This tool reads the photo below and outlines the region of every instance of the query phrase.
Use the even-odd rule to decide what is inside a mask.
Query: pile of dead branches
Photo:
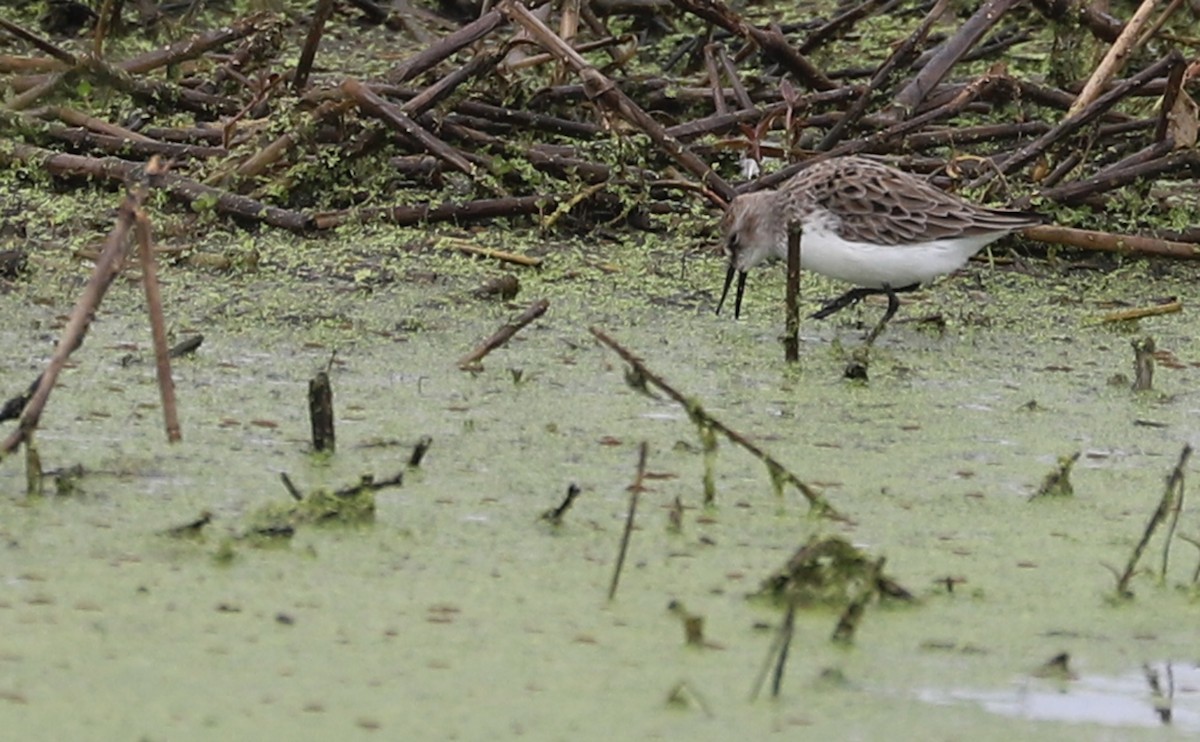
[[[1147,212],[1165,217],[1136,225],[1140,241],[1094,232],[1042,236],[1075,244],[1191,256],[1200,240],[1193,180],[1200,176],[1195,95],[1200,84],[1199,41],[1174,31],[1196,27],[1197,6],[1147,0],[1111,17],[1077,0],[986,0],[971,13],[955,17],[948,1],[860,0],[787,24],[741,14],[721,0],[567,0],[534,7],[505,0],[450,21],[445,14],[465,9],[443,2],[443,15],[371,0],[325,0],[237,18],[197,31],[216,11],[176,19],[148,1],[104,0],[69,28],[0,18],[8,53],[0,61],[6,95],[0,121],[6,140],[0,158],[6,165],[40,168],[59,178],[128,182],[156,155],[173,162],[161,185],[174,199],[236,218],[297,231],[320,230],[357,220],[389,220],[400,224],[539,215],[543,226],[560,222],[584,229],[616,219],[646,227],[655,215],[723,204],[739,192],[773,186],[818,158],[861,153],[885,155],[906,169],[951,180],[975,198],[1073,214],[1111,214],[1135,192]],[[188,24],[191,36],[123,59],[107,50]]]

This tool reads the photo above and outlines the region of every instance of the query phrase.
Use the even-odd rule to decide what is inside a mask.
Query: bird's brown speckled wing
[[[806,218],[819,209],[836,217],[830,225],[843,238],[851,241],[884,245],[914,244],[944,239],[1012,231],[1043,223],[1038,215],[1026,212],[992,209],[972,204],[938,189],[922,179],[871,160],[857,157],[840,157],[817,163],[799,173],[780,188],[789,194],[785,201],[792,211],[790,218]]]

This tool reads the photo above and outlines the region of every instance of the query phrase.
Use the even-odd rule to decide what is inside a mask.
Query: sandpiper
[[[786,259],[790,226],[801,228],[801,268],[852,284],[856,287],[827,303],[811,317],[824,318],[873,294],[888,295],[888,308],[879,323],[866,338],[869,346],[900,306],[896,293],[912,290],[936,277],[954,271],[985,246],[1011,232],[1042,223],[1043,219],[1034,213],[981,207],[942,191],[922,179],[869,159],[848,155],[821,161],[803,170],[774,191],[764,191],[738,196],[731,202],[722,224],[727,236],[725,250],[729,262],[718,314],[737,273],[735,317],[739,317],[748,269],[767,260]]]

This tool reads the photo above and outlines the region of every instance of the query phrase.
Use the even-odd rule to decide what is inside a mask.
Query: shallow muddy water
[[[468,291],[498,271],[491,263],[446,255],[397,257],[390,270],[434,276],[367,287],[353,279],[321,278],[298,287],[284,265],[237,278],[166,269],[168,317],[176,334],[204,333],[200,352],[174,366],[185,442],[165,444],[138,287],[119,282],[49,403],[37,440],[45,468],[84,467],[73,494],[27,499],[20,457],[0,463],[0,703],[6,728],[27,739],[251,739],[265,730],[285,738],[495,739],[733,738],[1113,739],[1183,737],[1200,731],[1194,548],[1176,539],[1166,580],[1139,574],[1131,601],[1112,601],[1115,579],[1142,533],[1184,444],[1196,442],[1200,353],[1188,307],[1196,269],[1131,262],[1115,271],[1029,276],[977,264],[907,303],[897,319],[943,314],[945,333],[897,322],[879,340],[867,385],[842,380],[843,356],[882,309],[873,304],[803,328],[799,368],[781,360],[781,271],[755,275],[742,321],[711,313],[722,269],[717,259],[691,261],[681,278],[676,258],[630,251],[598,262],[573,253],[551,254],[542,273],[520,272],[524,292],[508,307],[472,300]],[[920,598],[914,605],[870,605],[851,647],[830,643],[836,611],[801,612],[779,699],[748,699],[783,612],[746,597],[813,534],[839,534],[886,562],[886,572]],[[621,359],[592,340],[586,328],[601,326],[668,381],[821,491],[852,523],[815,519],[795,490],[778,500],[762,463],[723,441],[716,464],[717,506],[702,507],[703,460],[695,428],[679,405],[628,388]],[[427,459],[399,488],[380,491],[372,525],[299,528],[289,544],[263,548],[237,538],[255,508],[286,500],[281,471],[306,490],[396,474],[420,435],[434,438]],[[47,271],[0,297],[3,394],[11,397],[39,372],[74,297],[70,280]],[[332,355],[339,452],[319,459],[308,452],[307,381]],[[616,600],[605,601],[641,440],[649,441],[648,480]],[[468,374],[454,362],[536,297],[551,300],[547,314]],[[1131,338],[1149,334],[1174,360],[1157,368],[1154,392],[1135,393],[1110,378],[1132,370]],[[1140,304],[1174,294],[1186,310],[1126,328],[1092,323],[1113,299]],[[1078,451],[1073,497],[1028,500],[1060,457]],[[672,600],[705,619],[706,648],[688,647]],[[573,482],[583,490],[559,529],[538,521]],[[1143,665],[1171,691],[1172,725],[1162,723]],[[163,534],[207,510],[215,519],[196,540]],[[1070,676],[1049,678],[1039,668],[1068,652]],[[805,299],[831,296],[838,287],[806,277]],[[678,497],[685,508],[680,532],[670,530],[669,505]],[[1187,499],[1178,534],[1200,536]],[[1142,560],[1148,570],[1161,564],[1161,533]]]

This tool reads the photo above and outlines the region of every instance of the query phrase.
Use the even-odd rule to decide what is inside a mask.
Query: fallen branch
[[[776,28],[766,30],[755,27],[749,24],[720,0],[673,0],[677,7],[715,25],[722,27],[730,33],[753,43],[759,47],[767,57],[787,68],[800,82],[815,90],[831,90],[837,86],[809,60],[787,41],[786,37]]]
[[[476,200],[463,204],[445,203],[436,206],[430,205],[402,206],[362,209],[348,209],[312,215],[312,226],[319,230],[332,229],[346,223],[358,221],[365,222],[381,219],[401,225],[411,225],[427,222],[472,220],[535,214],[554,208],[558,202],[556,197],[540,196],[526,196]]]
[[[1180,259],[1200,259],[1200,245],[1135,235],[1125,235],[1051,225],[1040,225],[1023,230],[1021,234],[1026,238],[1043,243],[1063,245],[1082,249],[1150,257],[1168,257]]]
[[[493,31],[506,23],[504,15],[498,10],[494,8],[484,13],[476,20],[462,27],[415,55],[406,59],[390,71],[386,76],[390,82],[397,84],[410,80],[466,47],[487,36]]]
[[[172,173],[159,175],[155,186],[189,205],[199,200],[209,204],[219,212],[251,221],[260,222],[294,231],[303,231],[312,226],[312,218],[300,212],[267,205],[254,199],[208,186]],[[96,158],[55,152],[34,146],[17,143],[0,149],[0,163],[40,166],[53,175],[62,176],[82,176],[103,180],[126,182],[135,178],[146,167],[145,163],[135,162],[112,157]]]

